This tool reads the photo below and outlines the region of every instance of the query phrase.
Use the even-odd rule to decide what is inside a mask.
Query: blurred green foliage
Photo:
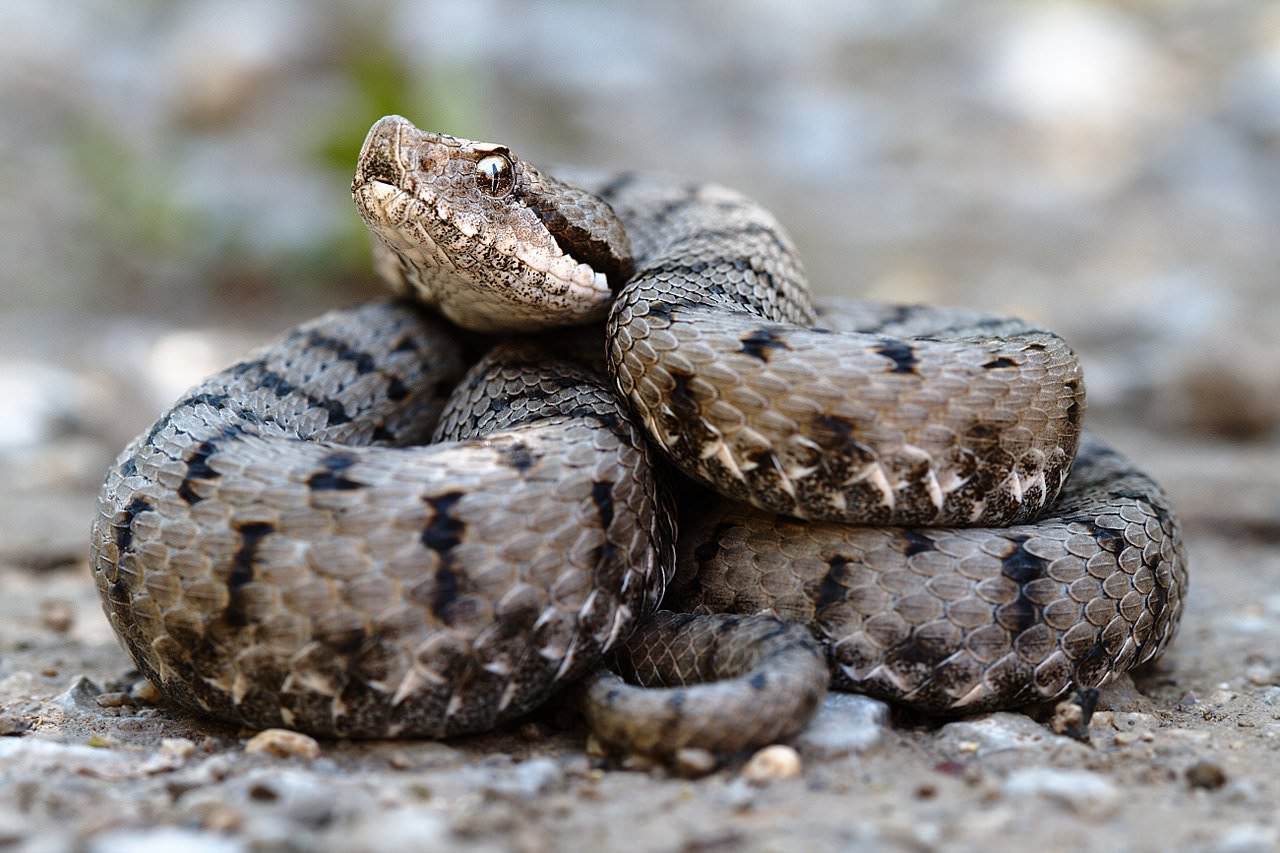
[[[332,118],[314,151],[317,161],[343,180],[349,180],[366,133],[375,120],[389,114],[402,114],[422,127],[448,131],[470,124],[474,114],[473,104],[481,103],[481,87],[474,75],[455,70],[425,75],[411,67],[401,52],[392,48],[387,23],[375,20],[345,39],[337,65],[350,85],[350,99]],[[334,268],[349,271],[369,270],[368,232],[354,215],[346,219],[347,227],[316,246],[312,256],[303,260],[312,273]]]
[[[144,296],[152,304],[202,312],[204,307],[247,300],[285,303],[333,301],[337,291],[378,292],[370,267],[369,236],[349,202],[347,189],[365,133],[375,120],[392,112],[405,115],[421,126],[462,133],[475,126],[476,104],[483,103],[484,77],[459,69],[422,72],[391,44],[389,24],[373,14],[343,33],[343,38],[323,60],[343,83],[330,108],[297,126],[295,139],[279,139],[279,145],[295,146],[325,178],[332,206],[323,217],[299,205],[296,216],[316,218],[312,239],[272,247],[252,238],[253,221],[232,211],[205,209],[184,200],[177,186],[186,146],[199,142],[200,135],[226,133],[227,125],[204,126],[181,123],[146,152],[131,144],[117,127],[79,115],[72,116],[67,135],[71,172],[84,192],[86,214],[108,256],[86,273],[129,302]],[[180,286],[145,273],[154,261],[171,261],[171,268],[182,270]]]

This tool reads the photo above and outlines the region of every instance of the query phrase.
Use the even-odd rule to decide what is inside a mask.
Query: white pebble
[[[800,774],[802,767],[800,756],[795,749],[787,745],[775,744],[764,748],[755,753],[742,769],[742,777],[754,784],[764,784],[781,779],[794,778]]]
[[[280,757],[298,757],[309,761],[318,758],[321,752],[320,745],[314,738],[291,730],[274,728],[265,730],[257,734],[246,743],[244,750],[246,754],[266,753]]]

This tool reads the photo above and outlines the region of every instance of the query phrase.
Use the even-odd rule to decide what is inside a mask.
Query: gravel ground
[[[1018,850],[1131,849],[1268,850],[1280,845],[1280,780],[1273,771],[1280,732],[1280,479],[1277,444],[1155,435],[1122,420],[1100,426],[1166,483],[1187,524],[1193,584],[1180,636],[1163,660],[1131,682],[1105,692],[1086,744],[1057,734],[1031,716],[1010,712],[945,723],[902,716],[874,699],[832,694],[811,729],[795,741],[800,772],[787,759],[732,764],[695,781],[653,770],[607,767],[585,753],[585,735],[569,715],[552,711],[494,734],[448,742],[314,743],[233,730],[187,717],[152,697],[111,635],[88,577],[83,541],[98,477],[122,439],[136,429],[182,370],[199,373],[243,348],[255,335],[101,319],[9,329],[0,357],[10,348],[41,354],[46,373],[17,388],[12,417],[40,439],[0,454],[10,487],[0,501],[0,760],[0,848],[37,850],[292,850],[296,849],[661,850]],[[101,340],[141,341],[108,373],[92,357]],[[187,359],[156,359],[156,353],[187,352]]]
[[[1270,0],[1168,0],[1164,2],[789,0],[655,4],[424,0],[141,3],[111,0],[64,3],[53,18],[41,0],[0,2],[0,99],[14,119],[0,132],[0,589],[0,851],[432,850],[1280,850],[1280,510],[1280,241],[1280,8]],[[871,699],[834,694],[794,749],[727,766],[696,780],[598,764],[571,717],[551,711],[498,733],[446,743],[320,743],[216,727],[152,702],[102,616],[86,567],[87,528],[99,479],[115,452],[188,385],[286,325],[371,292],[361,231],[343,188],[367,122],[392,109],[440,130],[510,143],[532,159],[649,168],[724,181],[763,200],[793,231],[819,292],[958,304],[1016,313],[1061,331],[1081,353],[1089,381],[1091,423],[1164,482],[1184,520],[1193,577],[1181,634],[1158,665],[1105,694],[1086,743],[1057,735],[1039,719],[1011,712],[946,723],[906,717]]]

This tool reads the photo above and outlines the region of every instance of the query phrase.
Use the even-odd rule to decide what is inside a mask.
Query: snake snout
[[[355,177],[353,181],[353,190],[369,182],[376,181],[399,186],[406,168],[400,159],[401,141],[405,128],[413,126],[406,119],[397,115],[389,115],[378,120],[370,129],[360,151]]]

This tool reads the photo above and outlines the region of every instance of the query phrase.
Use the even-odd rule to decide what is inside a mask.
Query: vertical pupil
[[[479,160],[476,164],[476,178],[477,184],[484,192],[495,197],[500,197],[510,190],[512,182],[512,171],[510,162],[504,157],[493,155]]]

